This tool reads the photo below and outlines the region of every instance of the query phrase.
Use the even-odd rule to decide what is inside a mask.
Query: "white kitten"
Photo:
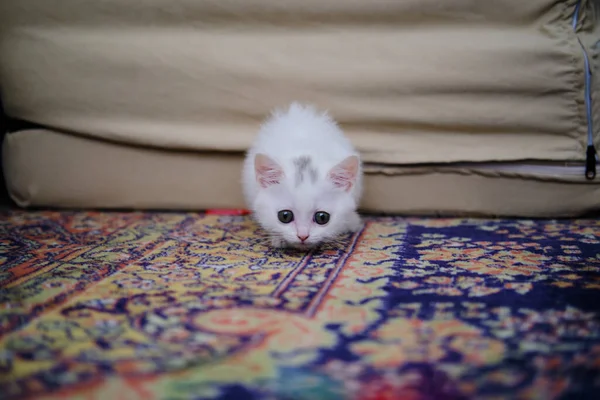
[[[263,125],[254,144],[247,153],[243,170],[243,188],[248,208],[252,210],[254,217],[270,236],[272,245],[276,247],[288,246],[306,248],[334,239],[340,234],[357,231],[362,224],[357,211],[362,189],[362,167],[359,155],[333,119],[327,113],[319,112],[313,107],[294,103],[286,110],[275,110]]]

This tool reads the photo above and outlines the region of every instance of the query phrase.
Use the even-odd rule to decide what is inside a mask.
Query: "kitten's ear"
[[[334,185],[336,187],[348,191],[355,185],[359,167],[359,158],[355,154],[346,158],[331,169],[328,175],[328,177]]]
[[[256,178],[259,184],[262,188],[266,188],[272,185],[279,184],[281,180],[284,176],[283,170],[279,164],[266,155],[258,153],[255,157],[254,163]]]

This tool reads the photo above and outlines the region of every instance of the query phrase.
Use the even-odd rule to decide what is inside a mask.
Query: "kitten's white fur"
[[[357,209],[362,192],[362,167],[359,155],[333,119],[325,112],[320,112],[311,106],[293,103],[287,109],[274,111],[262,126],[254,143],[247,153],[243,169],[243,187],[247,205],[256,220],[270,236],[272,245],[276,247],[288,246],[306,248],[335,239],[340,234],[358,231],[362,224]],[[314,214],[320,210],[330,214],[330,221],[323,226],[314,222]],[[286,224],[279,221],[277,213],[282,210],[291,210],[295,220]],[[304,161],[304,170],[299,165],[300,159]],[[304,241],[299,238],[309,236]]]

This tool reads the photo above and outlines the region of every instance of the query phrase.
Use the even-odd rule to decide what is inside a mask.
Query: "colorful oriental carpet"
[[[0,398],[5,399],[286,399],[350,399],[355,400],[408,399],[600,399],[600,220],[552,221],[369,217],[362,232],[310,253],[271,251],[249,217],[167,213],[19,212],[0,213]]]

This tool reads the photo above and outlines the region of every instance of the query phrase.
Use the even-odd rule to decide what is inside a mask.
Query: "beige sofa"
[[[361,207],[366,211],[412,214],[457,214],[527,216],[572,216],[600,209],[600,177],[585,178],[586,152],[590,177],[595,160],[591,145],[600,147],[600,12],[598,2],[587,0],[500,0],[492,2],[469,0],[99,0],[8,0],[0,2],[0,86],[6,112],[15,127],[5,138],[3,146],[4,173],[11,197],[21,206],[182,209],[244,207],[239,182],[242,157],[262,119],[273,108],[299,99],[329,110],[360,149],[366,163],[366,193]]]

